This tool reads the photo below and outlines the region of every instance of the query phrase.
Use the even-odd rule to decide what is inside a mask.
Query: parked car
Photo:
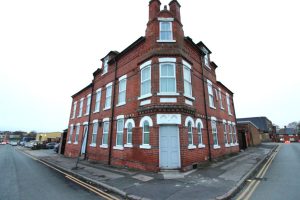
[[[57,154],[58,152],[60,147],[60,143],[58,143],[54,146],[54,150]]]
[[[4,145],[7,144],[5,141],[1,142],[0,144]]]
[[[53,142],[50,142],[46,144],[46,148],[49,149],[54,149],[54,148],[57,143]]]
[[[18,143],[16,141],[12,141],[11,140],[10,145],[15,146],[17,146]]]

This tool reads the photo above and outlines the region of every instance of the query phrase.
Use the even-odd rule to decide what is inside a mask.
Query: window
[[[107,73],[108,71],[108,65],[109,57],[107,57],[104,59],[103,70],[103,74]]]
[[[98,129],[98,121],[94,121],[93,125],[93,129],[92,138],[91,146],[96,146],[97,135]]]
[[[235,123],[232,123],[233,131],[233,141],[236,145],[238,143],[237,139],[236,130]]]
[[[76,112],[77,102],[74,102],[73,107],[73,114],[72,118],[75,118],[76,114]]]
[[[124,119],[118,119],[117,122],[117,133],[116,142],[116,146],[123,146],[123,137],[124,123]]]
[[[161,21],[160,24],[160,40],[163,41],[171,41],[173,40],[172,27],[172,22],[166,21]]]
[[[106,93],[105,108],[103,109],[110,109],[111,107],[111,102],[112,88],[112,83],[109,83],[106,87]]]
[[[232,115],[231,111],[230,102],[230,98],[228,93],[226,93],[226,98],[228,110],[228,114],[231,115]]]
[[[74,144],[78,144],[79,134],[80,128],[80,124],[77,124],[76,127],[76,132]]]
[[[189,145],[193,145],[193,138],[192,127],[192,123],[190,122],[188,122],[188,143]]]
[[[108,145],[108,137],[109,125],[109,121],[104,121],[103,124],[103,131],[102,142],[102,146],[100,147],[107,147]]]
[[[197,126],[198,138],[199,144],[203,144],[203,137],[202,132],[202,128],[200,123],[198,123]]]
[[[217,129],[216,119],[212,117],[211,125],[212,127],[212,131],[214,146],[214,148],[219,148],[218,138]]]
[[[207,84],[209,97],[209,104],[211,108],[215,108],[214,104],[214,100],[213,87],[212,82],[209,80],[207,80]]]
[[[190,65],[184,64],[187,62],[184,62],[183,72],[184,74],[184,95],[190,97],[192,97],[192,89],[191,74],[191,69]]]
[[[127,144],[132,144],[132,123],[128,123],[127,132]]]
[[[222,92],[220,88],[218,89],[219,91],[218,96],[219,94],[219,100],[220,108],[223,109],[224,109],[222,99]]]
[[[204,63],[206,67],[210,68],[209,60],[209,56],[207,53],[204,57]]]
[[[124,105],[126,102],[126,85],[127,79],[126,81],[126,76],[122,77],[119,80],[119,90],[118,101],[118,105]]]
[[[91,99],[91,95],[90,93],[87,97],[86,111],[86,115],[88,115],[90,110]]]
[[[71,143],[73,131],[73,125],[71,125],[70,128],[69,136],[68,141],[68,143]]]
[[[79,113],[77,117],[81,117],[82,116],[83,104],[84,99],[83,97],[80,101],[80,104]]]
[[[231,122],[228,123],[229,127],[229,132],[230,130],[229,134],[230,140],[230,144],[233,145],[233,131],[232,127]]]
[[[141,98],[142,96],[151,95],[151,67],[150,65],[146,67],[141,70]]]
[[[160,93],[175,93],[176,91],[176,74],[175,63],[161,63],[160,66]]]
[[[227,128],[226,122],[227,121],[223,120],[223,124],[224,136],[224,140],[225,146],[228,146],[229,143],[228,142]]]
[[[143,139],[142,143],[143,145],[147,145],[151,144],[149,142],[150,129],[149,126],[149,122],[147,121],[145,121],[143,125]]]
[[[99,112],[100,111],[100,107],[101,95],[101,88],[97,90],[96,93],[96,99],[95,108],[94,112]]]

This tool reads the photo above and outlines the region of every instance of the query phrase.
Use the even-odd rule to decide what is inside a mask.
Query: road
[[[61,174],[37,161],[30,158],[21,152],[17,151],[14,146],[6,145],[0,145],[0,200],[51,200],[60,199],[69,200],[67,199],[76,200],[97,200],[101,199],[99,196],[89,191],[67,179]]]
[[[300,143],[293,143],[289,144],[281,144],[278,152],[266,172],[264,176],[257,186],[254,190],[250,198],[252,200],[280,200],[284,199],[289,200],[300,199]]]

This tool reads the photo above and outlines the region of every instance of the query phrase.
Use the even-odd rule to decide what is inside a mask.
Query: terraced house
[[[235,125],[236,121],[233,100],[233,94],[229,89],[216,79],[216,72],[217,66],[210,58],[211,51],[202,42],[196,43],[189,37],[184,35],[183,26],[181,22],[180,5],[177,1],[173,0],[161,10],[161,4],[159,0],[150,0],[149,5],[149,18],[145,35],[139,38],[124,50],[122,52],[112,51],[102,58],[102,67],[94,72],[92,82],[87,86],[72,96],[73,100],[69,123],[68,139],[65,152],[65,156],[76,157],[81,154],[87,159],[117,166],[123,166],[145,170],[156,171],[164,169],[178,169],[184,171],[195,167],[200,163],[232,153],[239,151]]]

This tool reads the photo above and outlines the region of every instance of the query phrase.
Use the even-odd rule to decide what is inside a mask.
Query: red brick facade
[[[235,124],[236,120],[233,101],[233,93],[221,83],[217,81],[215,71],[218,65],[209,61],[210,51],[202,42],[196,44],[188,37],[184,37],[180,16],[180,4],[174,0],[169,5],[170,9],[165,8],[160,10],[160,0],[150,0],[149,5],[149,20],[147,25],[146,36],[140,38],[120,53],[113,51],[103,58],[102,68],[94,72],[94,78],[91,84],[73,96],[69,125],[68,139],[71,131],[72,133],[70,140],[66,146],[65,155],[72,157],[78,156],[84,131],[84,125],[89,124],[88,128],[85,155],[87,159],[113,165],[155,171],[162,169],[176,169],[187,170],[202,162],[239,151],[237,140]],[[97,92],[101,89],[100,107],[99,112],[95,112],[97,100]],[[76,132],[78,123],[80,123],[78,144],[74,144]],[[132,141],[126,139],[130,124],[132,127]],[[77,117],[80,110],[80,101],[83,97],[82,117]],[[228,142],[225,144],[224,124],[226,126]],[[76,114],[73,119],[74,102],[76,102]],[[91,97],[91,102],[89,107],[87,103],[89,93]],[[198,132],[202,133],[202,144],[199,140],[200,136]],[[216,130],[211,126],[216,122]],[[92,143],[93,132],[96,139]],[[111,105],[107,110],[104,104]],[[106,59],[108,68],[105,73]],[[120,127],[117,134],[117,122]],[[188,130],[192,125],[192,133]],[[107,134],[107,143],[106,139],[105,130]],[[112,95],[107,97],[107,93]],[[90,112],[85,111],[90,108]]]

